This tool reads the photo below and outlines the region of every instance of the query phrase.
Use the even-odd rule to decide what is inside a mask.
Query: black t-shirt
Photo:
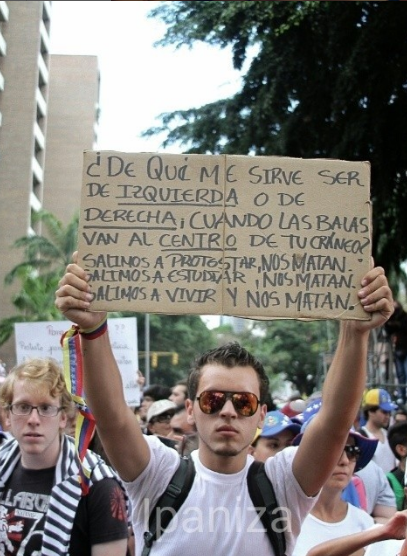
[[[41,470],[24,469],[20,462],[6,484],[0,500],[0,554],[7,556],[15,555],[22,546],[24,556],[40,556],[45,519],[55,474],[55,467]],[[127,519],[124,497],[122,490],[115,479],[108,478],[97,482],[91,487],[87,496],[81,498],[75,517],[72,532],[69,553],[76,556],[91,556],[91,545],[128,538]]]
[[[75,520],[71,538],[70,553],[73,556],[90,556],[91,552],[91,547],[95,544],[105,543],[128,538],[128,521],[126,511],[126,507],[123,492],[116,480],[110,478],[106,478],[93,484],[87,496],[82,498],[79,504]]]

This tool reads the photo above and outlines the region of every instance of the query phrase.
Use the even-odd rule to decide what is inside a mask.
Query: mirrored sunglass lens
[[[210,414],[214,413],[220,410],[223,406],[225,402],[225,394],[221,392],[205,392],[200,395],[199,403],[201,410],[205,413]]]
[[[258,405],[258,399],[254,394],[246,392],[240,393],[233,393],[210,391],[202,393],[199,397],[199,404],[202,411],[207,414],[212,414],[221,410],[226,403],[226,399],[230,398],[236,411],[243,416],[251,416],[256,412]]]
[[[232,397],[233,404],[237,412],[244,416],[249,416],[253,415],[257,408],[257,401],[254,396],[248,393],[235,393]]]

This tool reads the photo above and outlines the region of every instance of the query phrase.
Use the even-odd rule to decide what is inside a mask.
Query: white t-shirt
[[[362,531],[371,528],[374,524],[373,518],[365,511],[348,504],[348,509],[346,517],[342,521],[333,523],[323,521],[310,514],[306,518],[301,528],[301,531],[294,549],[293,556],[305,556],[309,550],[320,543]]]
[[[386,474],[391,471],[399,464],[393,453],[390,447],[387,436],[387,430],[382,428],[381,431],[385,442],[379,441],[372,460],[378,464]],[[377,439],[377,437],[370,432],[366,427],[361,427],[365,431],[369,438]]]
[[[374,461],[370,461],[364,468],[356,472],[356,475],[362,480],[366,490],[367,512],[371,515],[376,504],[396,508],[396,502],[395,495],[384,472]]]
[[[402,540],[387,540],[383,541],[369,545],[366,549],[364,556],[398,556],[404,541]]]
[[[195,556],[259,556],[274,555],[270,542],[253,505],[247,486],[247,472],[254,458],[248,455],[245,469],[235,474],[222,474],[214,472],[203,466],[199,459],[198,450],[191,453],[197,472],[190,492],[183,505],[174,517],[163,535],[153,546],[150,556],[177,556],[191,553]],[[151,456],[148,466],[134,482],[126,484],[132,507],[132,519],[135,536],[137,556],[141,555],[144,543],[143,534],[147,529],[148,518],[156,502],[167,486],[179,463],[179,456],[176,451],[165,446],[155,436],[147,436],[146,439],[150,446]],[[303,520],[316,502],[317,497],[307,497],[292,474],[292,461],[298,447],[289,447],[267,460],[265,465],[266,473],[271,480],[284,517],[290,516],[289,526],[292,532],[285,532],[287,546],[286,555],[291,556],[293,548]]]

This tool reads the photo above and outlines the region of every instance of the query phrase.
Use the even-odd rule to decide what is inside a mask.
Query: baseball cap
[[[146,420],[148,424],[151,419],[157,416],[167,412],[174,411],[176,407],[176,404],[170,400],[166,399],[162,399],[156,401],[152,403],[147,412],[147,416]]]
[[[366,392],[363,402],[363,406],[369,405],[374,406],[379,406],[379,408],[385,411],[392,411],[397,408],[397,404],[393,403],[390,395],[386,390],[378,388],[370,390]]]
[[[352,427],[349,432],[349,435],[355,439],[355,445],[359,447],[361,452],[360,456],[355,465],[355,472],[364,468],[370,461],[372,459],[378,444],[378,439],[367,438],[359,433]],[[304,433],[307,427],[318,412],[322,404],[322,400],[318,408],[314,406],[315,412],[308,412],[312,414],[302,424],[300,433],[292,440],[292,445],[297,447],[300,443]]]
[[[322,402],[322,397],[317,397],[319,398],[314,398],[309,401],[304,411],[296,416],[292,417],[292,421],[301,425],[305,423],[315,415],[319,410],[321,406]]]
[[[301,427],[298,423],[294,423],[291,419],[279,410],[274,410],[276,411],[271,411],[266,414],[264,422],[263,427],[259,435],[260,438],[274,436],[280,433],[285,430],[290,430],[297,435],[300,431]]]

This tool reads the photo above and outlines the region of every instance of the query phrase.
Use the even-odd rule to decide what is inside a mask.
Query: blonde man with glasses
[[[2,385],[0,393],[0,404],[5,410],[13,438],[0,447],[0,511],[1,517],[0,554],[23,554],[27,556],[124,556],[127,549],[128,527],[126,496],[120,481],[114,472],[93,452],[87,451],[83,462],[91,477],[86,489],[81,465],[72,438],[64,434],[68,413],[72,406],[71,396],[67,389],[62,371],[56,362],[46,359],[31,359],[12,369]]]

